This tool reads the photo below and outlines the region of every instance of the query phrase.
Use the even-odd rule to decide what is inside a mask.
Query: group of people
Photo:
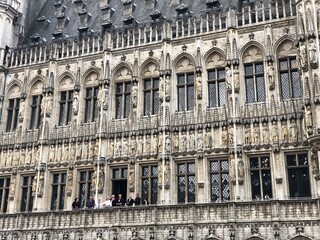
[[[142,204],[144,205],[148,205],[148,201],[144,198],[143,202],[137,193],[136,198],[134,198],[130,195],[128,199],[123,198],[122,194],[119,194],[117,200],[115,196],[116,195],[108,196],[107,196],[105,201],[103,203],[101,199],[98,199],[98,200],[97,204],[91,194],[90,196],[86,203],[86,208],[91,209],[95,209],[112,207],[123,206],[138,206]],[[75,198],[74,202],[72,204],[72,209],[77,209],[81,208],[81,205],[78,198]]]

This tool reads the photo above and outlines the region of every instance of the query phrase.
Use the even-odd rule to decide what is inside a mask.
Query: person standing
[[[139,194],[136,194],[136,197],[134,201],[135,203],[135,205],[140,205],[141,203],[141,197],[140,199]]]
[[[94,200],[92,195],[91,194],[88,200],[87,199],[86,207],[90,209],[94,208],[95,206],[95,200]]]
[[[72,204],[72,209],[75,210],[80,208],[80,204],[78,198],[75,198],[73,203]]]
[[[116,206],[124,206],[126,202],[124,198],[123,199],[122,194],[119,194],[118,197],[118,199],[116,203]]]

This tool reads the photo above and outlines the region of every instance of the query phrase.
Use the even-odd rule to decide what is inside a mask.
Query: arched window
[[[194,77],[194,63],[189,58],[185,57],[182,57],[178,62],[176,66],[177,76],[177,93],[178,111],[185,111],[192,110],[194,109],[195,99]]]
[[[127,118],[128,118],[130,113],[131,97],[131,84],[132,74],[130,70],[129,71],[126,67],[122,67],[116,72],[115,77],[115,106],[116,114],[115,112],[116,119]]]
[[[73,97],[74,93],[73,86],[74,82],[68,75],[61,80],[59,88],[60,92],[60,99],[59,103],[60,107],[59,112],[59,126],[66,125],[70,124],[72,119],[73,107],[72,109]]]
[[[39,80],[40,81],[35,82],[32,87],[31,90],[31,110],[30,125],[30,129],[37,129],[40,127],[42,120],[42,113],[41,115],[42,109],[41,105],[43,96],[42,94],[43,84],[44,83]]]
[[[99,113],[97,99],[99,89],[98,80],[98,74],[95,72],[91,72],[86,76],[85,81],[85,107],[84,122],[87,123],[96,121],[98,117]]]
[[[9,89],[8,94],[8,99],[7,118],[6,131],[8,132],[13,131],[16,129],[18,122],[19,115],[20,99],[20,95],[21,91],[19,86],[15,84]]]
[[[145,116],[148,115],[153,115],[158,114],[159,108],[159,69],[155,63],[151,62],[144,68],[142,72],[143,84],[143,91],[144,105],[143,112]]]
[[[207,71],[208,77],[208,106],[211,108],[216,107],[220,107],[226,104],[227,94],[225,78],[225,70],[224,66],[225,60],[224,56],[217,52],[213,52],[208,58],[206,62]]]
[[[265,84],[264,71],[263,54],[260,48],[255,46],[251,46],[245,51],[243,56],[244,68],[245,81],[246,91],[246,102],[249,103],[260,102],[264,102],[266,98]]]
[[[298,70],[298,62],[296,56],[296,50],[292,41],[286,40],[278,47],[277,54],[278,59],[279,81],[281,97],[283,99],[297,98],[301,96],[301,85],[300,76]]]

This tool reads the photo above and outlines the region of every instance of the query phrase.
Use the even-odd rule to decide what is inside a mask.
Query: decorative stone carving
[[[24,100],[20,100],[19,111],[18,115],[19,117],[19,121],[20,123],[23,122],[25,109],[25,102]]]
[[[194,151],[195,149],[195,136],[193,131],[191,131],[189,137],[189,149],[190,151]]]
[[[114,153],[114,139],[109,139],[109,142],[108,155],[111,159],[112,158]]]
[[[26,158],[26,150],[25,149],[21,149],[20,162],[20,164],[25,164]]]
[[[173,137],[173,152],[178,152],[179,150],[179,132],[174,132]]]
[[[158,152],[158,136],[155,132],[153,135],[153,137],[151,143],[151,153],[153,154],[157,154]]]
[[[134,156],[136,153],[137,148],[137,144],[136,137],[135,136],[131,136],[130,145],[130,156]]]
[[[239,159],[238,164],[238,169],[237,167],[238,171],[238,180],[239,184],[243,184],[244,180],[244,163],[242,159]]]
[[[275,87],[275,71],[273,65],[274,64],[270,61],[268,62],[267,71],[267,75],[269,87],[270,90],[273,90]]]
[[[222,127],[221,138],[221,142],[222,146],[225,146],[225,148],[228,144],[228,135],[226,126],[224,126]]]
[[[319,165],[318,152],[316,148],[314,147],[312,147],[311,152],[311,160],[312,172],[314,175],[318,175],[319,173]]]
[[[166,154],[170,153],[171,147],[171,140],[169,136],[166,136],[165,143],[165,152]]]
[[[266,145],[268,145],[270,141],[269,127],[267,123],[265,121],[263,124],[263,143]]]
[[[103,88],[99,88],[99,90],[97,96],[97,102],[99,109],[105,105],[105,93]]]
[[[83,145],[83,159],[88,159],[89,157],[89,148],[88,143],[86,140]]]
[[[310,105],[309,107],[308,105],[305,109],[305,123],[306,129],[311,129],[313,125],[312,117],[312,113]]]
[[[68,197],[70,197],[72,195],[73,183],[73,170],[71,169],[69,169],[67,175],[66,191]]]
[[[128,156],[128,147],[129,149],[128,144],[128,140],[125,136],[125,138],[123,138],[122,147],[121,155],[124,156]]]
[[[55,155],[55,145],[51,145],[50,147],[49,154],[49,162],[54,162],[55,158],[54,159]]]
[[[284,121],[283,120],[281,128],[282,140],[283,142],[287,142],[288,140],[288,134],[287,123],[288,122]]]
[[[66,162],[70,160],[70,156],[69,145],[67,142],[64,148],[64,152],[63,157],[64,155],[64,161],[66,161]]]
[[[133,83],[131,94],[132,96],[132,105],[135,109],[137,107],[138,99],[138,87],[136,82]]]
[[[235,128],[231,127],[229,129],[228,140],[229,138],[229,145],[232,145],[234,142],[234,129]]]
[[[143,137],[144,136],[140,135],[138,137],[138,144],[137,153],[138,155],[142,155],[143,153]]]
[[[57,162],[61,162],[62,158],[62,148],[61,144],[59,144],[57,150],[57,157],[56,158]]]
[[[290,141],[294,143],[297,142],[298,133],[297,132],[297,128],[295,120],[292,119],[290,125]]]
[[[32,196],[35,197],[36,196],[37,186],[37,181],[38,177],[37,174],[36,174],[33,180],[32,185]]]
[[[246,145],[250,145],[251,143],[251,129],[249,124],[247,124],[245,130],[245,143]]]
[[[205,148],[207,149],[211,149],[212,147],[212,143],[213,141],[210,129],[207,129],[205,133]]]
[[[135,187],[134,186],[134,178],[135,180],[134,171],[134,166],[131,168],[130,169],[128,176],[128,183],[130,192],[134,192]]]
[[[151,150],[151,141],[149,133],[148,135],[146,135],[145,147],[144,152],[146,154],[150,154]]]
[[[165,78],[165,94],[166,98],[170,97],[171,93],[171,87],[170,76],[167,75]]]
[[[16,174],[12,174],[11,176],[9,190],[9,198],[11,201],[14,200],[15,195],[16,179]]]
[[[43,196],[44,186],[44,174],[45,172],[41,170],[39,176],[38,191],[37,195],[38,197],[42,197]]]
[[[76,158],[78,160],[80,160],[82,156],[82,143],[80,142],[77,143]]]
[[[202,151],[203,149],[203,138],[202,133],[199,133],[197,139],[197,149],[198,151]]]
[[[253,136],[253,141],[255,145],[258,145],[260,142],[260,134],[259,125],[257,124],[255,124]]]
[[[232,90],[232,70],[227,66],[225,69],[226,75],[226,80],[227,90],[230,94]]]
[[[299,50],[299,60],[300,66],[303,71],[306,71],[307,69],[306,64],[307,66],[307,57],[306,46],[303,44],[301,44]]]
[[[201,73],[197,73],[196,80],[196,86],[197,98],[200,99],[202,98],[202,82]]]
[[[99,156],[99,141],[97,140],[93,146],[94,150],[93,151],[93,157],[97,159]]]
[[[73,99],[72,106],[73,114],[76,115],[78,114],[79,102],[79,96],[78,92],[75,92]]]
[[[6,166],[12,166],[13,160],[13,153],[12,149],[10,149],[7,156]]]
[[[161,152],[163,152],[163,133],[161,132],[159,133],[158,142],[158,150],[159,154]]]
[[[274,143],[278,143],[279,139],[278,134],[278,125],[276,121],[273,121],[272,124],[272,142]]]
[[[309,42],[309,54],[310,64],[312,68],[316,68],[318,67],[317,48],[315,43],[313,39],[310,39]]]
[[[76,156],[76,144],[74,143],[71,144],[70,156],[70,160],[74,160]]]
[[[235,156],[234,154],[230,154],[230,167],[229,165],[230,170],[229,168],[230,180],[231,182],[235,182],[235,178],[236,180],[235,175],[236,175],[235,168]]]
[[[170,161],[166,160],[168,161],[165,161],[164,177],[164,181],[165,189],[169,189],[170,187]]]
[[[32,148],[29,147],[28,149],[27,156],[25,164],[28,165],[30,165],[32,162],[32,154],[33,156]]]
[[[19,164],[19,149],[16,148],[14,151],[13,156],[13,161],[12,165],[14,166],[18,166]]]
[[[121,152],[122,148],[121,139],[117,139],[115,153],[115,157],[120,157],[121,156]]]
[[[238,66],[236,65],[235,64],[233,73],[234,77],[234,91],[237,93],[239,93],[240,85],[240,80]]]
[[[105,175],[103,166],[99,166],[99,172],[98,169],[98,165],[96,165],[94,169],[94,171],[92,179],[92,188],[94,193],[97,189],[99,194],[103,192],[104,184]]]

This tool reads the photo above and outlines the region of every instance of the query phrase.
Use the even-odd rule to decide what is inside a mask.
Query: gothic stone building
[[[320,240],[320,186],[319,163],[320,137],[320,86],[319,73],[320,0],[229,1],[225,0],[23,0],[0,0],[0,239],[16,239],[187,240]],[[78,197],[83,208],[90,194],[97,200],[120,192],[126,198],[138,194],[150,203],[144,206],[71,210],[71,203]]]

